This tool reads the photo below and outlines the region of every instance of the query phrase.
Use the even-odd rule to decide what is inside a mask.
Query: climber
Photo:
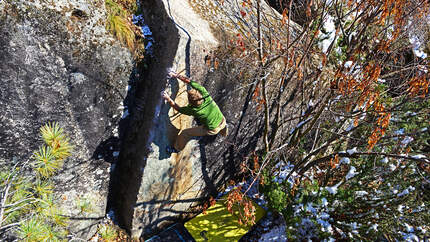
[[[176,78],[191,86],[191,90],[187,91],[189,104],[184,107],[179,107],[164,90],[162,97],[170,104],[170,106],[177,111],[183,114],[193,116],[199,120],[202,125],[181,130],[180,131],[172,149],[170,152],[176,153],[182,150],[190,139],[194,136],[198,136],[215,135],[219,133],[225,137],[227,135],[228,131],[225,118],[218,106],[213,100],[205,88],[196,82],[191,80],[186,77],[171,71],[168,75],[172,78]]]

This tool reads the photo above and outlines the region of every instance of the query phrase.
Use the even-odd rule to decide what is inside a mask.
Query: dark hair
[[[202,96],[199,91],[195,90],[196,89],[192,89],[188,91],[187,90],[188,96],[188,100],[191,105],[196,107],[202,104],[203,103],[203,99]]]

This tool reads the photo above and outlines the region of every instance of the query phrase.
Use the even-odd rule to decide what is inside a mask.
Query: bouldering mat
[[[151,242],[163,242],[167,241],[172,242],[193,242],[195,241],[189,233],[184,227],[182,224],[180,224],[176,223],[164,230],[159,234],[152,237],[144,241]]]
[[[250,230],[252,226],[239,224],[238,217],[229,213],[225,204],[227,196],[220,199],[212,206],[207,209],[206,214],[202,213],[184,224],[185,227],[196,241],[226,242],[229,241],[237,241]],[[255,222],[257,222],[265,215],[266,211],[256,203],[252,202],[256,209]]]

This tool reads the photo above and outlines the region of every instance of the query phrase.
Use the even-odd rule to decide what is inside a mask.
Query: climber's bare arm
[[[176,104],[174,100],[170,98],[170,96],[164,91],[162,96],[169,104],[169,105],[177,111],[179,111],[180,107]]]
[[[187,84],[189,84],[191,80],[184,76],[180,75],[179,75],[176,77]]]
[[[189,84],[191,80],[186,77],[174,72],[169,72],[170,77],[173,77],[179,79],[187,84]]]

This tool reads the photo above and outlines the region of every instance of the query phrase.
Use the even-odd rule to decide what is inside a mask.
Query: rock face
[[[167,225],[179,220],[186,214],[190,214],[190,209],[198,202],[207,199],[209,195],[215,196],[222,186],[237,175],[239,164],[249,152],[255,149],[262,131],[261,124],[249,110],[256,109],[250,101],[252,87],[242,88],[234,77],[226,77],[219,71],[215,71],[205,62],[214,50],[219,47],[219,40],[213,36],[210,25],[197,14],[187,0],[163,1],[151,0],[142,2],[145,22],[151,29],[154,39],[154,55],[137,87],[135,108],[131,112],[130,128],[126,132],[122,144],[119,161],[115,168],[111,181],[110,207],[115,211],[115,216],[121,226],[129,231],[133,238],[146,237],[157,232]],[[187,105],[186,87],[175,79],[167,80],[167,74],[170,69],[189,76],[206,87],[223,112],[229,126],[230,134],[226,139],[220,136],[204,137],[191,140],[182,152],[170,154],[166,152],[166,147],[174,142],[179,130],[197,125],[191,117],[178,114],[161,100],[161,92],[166,89],[180,106]]]
[[[104,157],[95,153],[96,149],[105,149],[101,145],[110,140],[118,140],[117,128],[122,114],[122,108],[127,86],[133,66],[130,52],[118,44],[104,28],[106,17],[103,0],[93,1],[78,0],[58,1],[45,1],[7,0],[0,3],[0,109],[2,114],[0,118],[0,158],[7,160],[17,159],[22,160],[28,159],[32,153],[42,142],[39,138],[39,127],[50,121],[57,121],[65,130],[75,147],[72,157],[67,160],[64,167],[55,178],[57,199],[66,216],[71,217],[69,231],[75,236],[86,238],[93,235],[98,221],[105,216],[109,179],[110,164],[104,161]],[[91,201],[91,211],[82,213],[77,206],[79,200]],[[113,143],[107,150],[111,157],[116,148]]]
[[[218,47],[223,36],[214,36],[211,31],[216,21],[209,23],[202,19],[205,9],[212,9],[217,13],[222,10],[210,7],[211,1],[179,0],[140,0],[145,24],[149,26],[153,34],[153,54],[145,58],[145,63],[132,73],[133,61],[130,52],[118,44],[106,31],[104,25],[106,18],[103,0],[61,0],[49,3],[42,0],[9,0],[0,2],[0,108],[2,112],[0,127],[0,158],[9,160],[18,159],[27,159],[41,143],[38,137],[39,127],[49,121],[57,121],[68,133],[75,146],[74,154],[66,163],[64,169],[55,177],[57,198],[66,215],[71,217],[70,231],[74,237],[87,238],[95,232],[95,224],[105,216],[106,206],[114,211],[116,221],[136,238],[153,234],[166,225],[179,220],[199,202],[213,196],[231,179],[237,177],[239,165],[251,151],[257,148],[262,131],[262,124],[253,111],[256,104],[251,101],[253,86],[242,86],[235,76],[227,76],[220,70],[215,70],[206,62]],[[228,137],[213,136],[194,139],[178,154],[166,153],[166,147],[174,142],[179,130],[197,125],[191,117],[177,114],[161,100],[161,91],[166,89],[182,107],[187,104],[186,86],[176,80],[167,80],[167,74],[170,69],[189,76],[206,87],[225,115],[229,129]],[[93,209],[89,212],[81,212],[76,204],[81,200],[90,201]],[[135,83],[127,93],[127,82]],[[119,122],[130,124],[119,129]],[[189,3],[203,7],[198,11]],[[109,163],[115,162],[117,156],[119,160],[111,167]],[[129,115],[125,120],[120,117]]]

